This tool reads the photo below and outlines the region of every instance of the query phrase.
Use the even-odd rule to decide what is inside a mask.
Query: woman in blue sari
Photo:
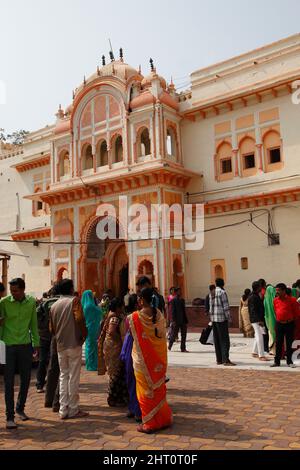
[[[103,315],[102,311],[100,307],[96,306],[94,298],[92,291],[85,291],[82,296],[82,305],[87,328],[88,334],[85,345],[85,350],[86,370],[91,371],[98,371],[98,347],[97,342],[99,333],[100,325]]]

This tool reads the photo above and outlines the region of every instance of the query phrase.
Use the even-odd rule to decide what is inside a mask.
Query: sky
[[[0,127],[10,132],[20,129],[33,131],[53,122],[60,102],[65,109],[72,101],[72,90],[82,83],[84,75],[88,76],[95,72],[104,53],[108,59],[110,37],[116,57],[121,46],[124,50],[125,61],[135,67],[141,65],[143,74],[149,74],[149,57],[153,58],[159,74],[170,80],[172,76],[180,92],[188,87],[189,75],[196,70],[299,32],[300,0],[153,0],[147,1],[133,0],[0,0]]]

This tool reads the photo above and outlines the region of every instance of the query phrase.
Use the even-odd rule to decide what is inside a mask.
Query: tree
[[[17,131],[15,131],[11,134],[7,134],[4,129],[0,128],[0,141],[6,142],[11,144],[14,145],[21,145],[23,144],[26,137],[29,133],[29,132],[22,129]]]

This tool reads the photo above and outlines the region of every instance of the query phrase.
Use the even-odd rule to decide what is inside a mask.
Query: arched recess
[[[151,142],[149,130],[147,127],[142,127],[144,128],[140,129],[137,135],[137,154],[138,158],[139,158],[151,155]]]
[[[265,164],[265,169],[267,172],[272,171],[280,170],[283,166],[283,153],[282,140],[279,133],[275,130],[270,130],[264,134],[263,139],[264,156]]]
[[[112,138],[112,146],[111,144],[112,152],[112,163],[119,163],[123,161],[124,156],[123,151],[124,153],[123,144],[123,139],[121,135],[119,133]]]
[[[242,176],[251,176],[257,173],[257,164],[256,147],[255,140],[250,137],[246,137],[240,142],[239,146],[240,160],[240,165]]]
[[[128,256],[125,243],[118,240],[122,238],[122,229],[117,220],[116,238],[111,240],[110,239],[104,240],[99,239],[97,232],[97,226],[101,219],[95,215],[88,220],[82,229],[80,238],[82,243],[81,248],[80,258],[78,262],[78,272],[79,288],[81,292],[85,290],[90,289],[97,293],[100,297],[106,289],[112,289],[115,295],[120,295],[119,289],[120,287],[120,279],[118,279],[119,272],[115,274],[118,267],[117,263],[121,261],[117,253],[121,247],[125,248],[126,256],[126,261],[120,270],[129,265]]]
[[[71,175],[70,174],[70,156],[68,151],[65,150],[61,152],[59,156],[59,174],[60,178]]]
[[[176,159],[178,158],[178,138],[176,129],[172,126],[168,124],[166,135],[166,150],[167,156]]]
[[[233,178],[234,176],[233,164],[232,145],[225,141],[218,146],[216,154],[216,165],[217,177],[219,181],[228,180]]]
[[[105,139],[104,139],[100,141],[97,146],[96,157],[96,164],[97,168],[103,167],[108,165],[108,148],[107,143]]]
[[[34,200],[32,204],[32,215],[35,217],[39,217],[43,215],[44,215],[44,206],[42,201],[40,200]],[[42,190],[39,186],[38,188],[35,189],[34,193],[37,194],[43,191]]]
[[[93,157],[92,146],[89,144],[85,144],[82,149],[82,171],[94,169],[93,168]]]
[[[138,273],[137,280],[143,276],[147,276],[150,280],[151,281],[153,286],[155,285],[154,267],[152,262],[146,259],[142,261],[141,261],[138,266]]]

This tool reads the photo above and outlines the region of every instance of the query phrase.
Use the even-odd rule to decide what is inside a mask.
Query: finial
[[[150,62],[151,72],[154,72],[155,70],[154,66],[154,62],[152,58],[150,58]]]
[[[106,64],[106,59],[104,54],[102,57],[102,66],[105,66]]]
[[[112,51],[109,52],[109,53],[111,61],[112,62],[116,61],[115,60],[114,55]]]
[[[100,74],[100,70],[98,65],[97,67],[97,74],[99,77]]]
[[[73,99],[74,101],[75,98],[75,93],[74,89],[72,93]]]
[[[86,76],[84,76],[83,84],[86,85]]]
[[[142,73],[142,69],[140,64],[139,66],[139,73],[141,76]]]
[[[123,48],[120,48],[119,54],[120,52],[120,59],[122,63],[124,58]]]

